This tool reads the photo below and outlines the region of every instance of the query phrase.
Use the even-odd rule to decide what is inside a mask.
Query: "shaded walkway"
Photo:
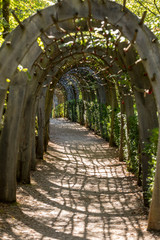
[[[126,165],[118,161],[116,149],[110,148],[105,141],[78,124],[63,120],[51,120],[51,137],[49,145],[48,152],[45,156],[45,160],[38,167],[37,171],[32,174],[32,185],[18,186],[18,191],[17,204],[10,205],[0,204],[0,239],[43,239],[47,240],[52,239],[59,239],[78,240],[87,239],[114,240],[121,239],[126,240],[137,239],[160,239],[160,236],[146,232],[146,216],[144,211],[140,189],[136,185],[136,180],[134,176],[126,171]]]

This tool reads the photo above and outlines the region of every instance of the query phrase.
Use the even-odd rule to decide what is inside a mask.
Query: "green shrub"
[[[154,128],[152,131],[152,133],[150,139],[150,143],[146,145],[145,149],[145,153],[147,153],[150,157],[149,165],[148,182],[148,186],[149,186],[148,188],[147,195],[149,202],[151,201],[152,197],[153,188],[155,175],[156,167],[156,158],[157,154],[158,138],[159,130],[158,128]]]
[[[137,175],[138,175],[139,167],[139,155],[138,151],[139,139],[138,120],[136,115],[132,116],[131,116],[128,121],[129,127],[129,133],[128,133],[130,149],[130,157],[128,162],[127,163],[130,171]]]
[[[76,111],[77,113],[77,122],[83,125],[84,123],[84,101],[81,99],[77,101]]]
[[[58,107],[57,105],[55,109],[53,109],[53,117],[57,118],[64,117],[64,103],[61,104],[58,105]]]

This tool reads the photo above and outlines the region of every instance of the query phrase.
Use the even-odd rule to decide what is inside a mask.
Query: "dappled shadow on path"
[[[117,149],[109,147],[107,143],[102,139],[78,124],[63,120],[52,120],[51,125],[51,139],[45,159],[38,167],[37,171],[32,173],[32,185],[19,186],[18,191],[18,204],[9,206],[4,204],[0,204],[0,239],[66,239],[70,240],[91,239],[109,240],[156,239],[160,239],[160,237],[154,233],[146,232],[146,217],[143,206],[140,188],[136,186],[136,180],[134,176],[126,171],[125,163],[118,162],[117,155]]]

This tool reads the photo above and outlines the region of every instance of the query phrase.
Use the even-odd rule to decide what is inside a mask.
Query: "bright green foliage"
[[[21,21],[22,21],[28,17],[32,15],[38,10],[42,9],[54,3],[56,1],[39,0],[13,0],[14,1],[11,1],[10,11],[15,10],[16,15],[17,15],[20,20]],[[15,28],[17,24],[17,23],[14,19],[12,15],[11,14],[10,19],[11,29]]]
[[[156,36],[160,39],[160,2],[159,0],[127,0],[126,2],[126,6],[130,11],[134,13],[141,18],[143,14],[144,11],[147,11],[147,15],[145,19],[145,24],[147,24],[149,28],[153,31]],[[123,0],[114,0],[118,3],[122,5],[123,5]]]
[[[58,107],[57,105],[55,109],[54,109],[52,114],[54,118],[57,118],[64,117],[64,104],[59,104]]]
[[[51,5],[57,1],[55,0],[50,0],[52,1],[46,0],[12,0],[10,4],[10,26],[11,32],[18,24],[14,18],[12,14],[12,10],[14,10],[16,14],[20,21],[22,21],[28,17],[32,15],[38,10],[42,9],[50,5]],[[3,30],[3,26],[2,9],[2,3],[0,6],[0,47],[3,41],[2,34]]]
[[[72,122],[76,122],[77,120],[77,114],[76,107],[77,109],[76,102],[75,100],[71,100],[67,102],[66,101],[67,112],[67,116],[66,117],[70,119]]]

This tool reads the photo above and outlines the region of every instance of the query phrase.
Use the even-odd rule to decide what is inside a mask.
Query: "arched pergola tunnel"
[[[133,90],[138,112],[141,152],[144,148],[143,143],[148,141],[150,130],[158,126],[156,115],[156,110],[160,119],[160,94],[159,96],[160,83],[159,79],[160,73],[159,67],[160,57],[159,44],[155,37],[143,23],[144,18],[139,19],[133,14],[125,8],[113,2],[105,0],[101,1],[88,0],[84,1],[76,0],[63,0],[52,6],[39,12],[22,23],[7,37],[0,51],[0,66],[1,70],[0,91],[0,116],[2,119],[2,126],[0,144],[0,157],[1,155],[0,168],[2,173],[0,177],[0,201],[16,201],[16,183],[17,179],[25,183],[30,182],[30,169],[35,169],[36,164],[35,147],[35,118],[37,110],[37,105],[39,112],[40,106],[43,111],[45,123],[42,127],[43,132],[40,145],[44,143],[44,150],[46,150],[48,139],[48,134],[49,118],[52,105],[53,93],[57,82],[63,77],[64,73],[76,66],[79,67],[82,62],[86,68],[97,61],[101,72],[100,77],[101,81],[104,82],[104,92],[106,92],[106,106],[109,102],[113,110],[117,104],[115,94],[118,90],[121,101],[121,140],[123,140],[123,116],[124,110],[127,117],[133,114],[131,94],[126,94],[126,92]],[[155,184],[149,218],[149,229],[160,229],[159,218],[160,214],[159,201],[160,192],[158,187],[160,182],[159,173],[160,146],[159,144],[157,158],[157,167],[155,180]],[[143,187],[144,193],[146,186],[147,164],[147,156],[142,154]],[[125,71],[130,77],[130,86],[125,86],[117,81]],[[126,47],[126,42],[122,44],[120,35],[116,35],[115,29],[118,29],[117,33],[124,35],[129,42]],[[84,84],[83,75],[80,70],[81,74],[75,77],[81,89],[82,81]],[[4,113],[3,107],[8,87],[9,91],[7,98],[7,108]],[[144,90],[150,90],[152,87],[154,94],[149,94],[144,99]],[[97,81],[100,95],[102,94],[101,83]],[[120,145],[120,159],[123,155],[123,147]],[[99,44],[95,44],[95,39],[99,39]],[[114,32],[115,40],[112,39],[112,32]],[[101,42],[105,43],[105,48],[102,46]],[[39,98],[43,103],[43,107],[40,103]],[[97,25],[99,30],[95,29]],[[139,55],[139,61],[136,60]],[[154,95],[156,100],[156,105],[154,99]],[[114,120],[114,110],[113,115]]]
[[[130,70],[129,73],[132,77],[132,86],[137,85],[136,89],[139,89],[139,94],[136,98],[138,109],[140,113],[139,116],[139,122],[141,126],[141,143],[146,142],[144,143],[148,142],[149,134],[148,129],[152,129],[157,126],[156,109],[154,101],[153,95],[147,96],[147,98],[146,99],[143,95],[144,93],[144,89],[149,89],[150,87],[149,79],[147,77],[144,69],[142,63],[138,62],[135,63],[136,56],[133,53],[133,56],[129,58],[131,62],[127,63],[122,62],[122,60],[119,61],[119,65],[121,65],[126,69],[131,68],[131,67],[135,69],[134,74]],[[127,118],[129,119],[129,117],[133,115],[133,102],[129,92],[128,96],[124,95],[126,99],[125,101]],[[147,184],[146,181],[147,172],[148,167],[144,165],[144,182],[143,180],[144,186],[144,193]],[[113,64],[113,66],[110,71],[113,73],[115,73],[119,72],[119,69],[117,65]],[[142,158],[145,165],[147,163],[146,159],[148,158],[145,153],[144,155],[143,153]],[[120,148],[122,151],[120,151],[120,158],[122,161],[123,157],[123,144]],[[97,57],[98,55],[98,50],[101,57],[102,53],[104,56],[104,52],[97,49]],[[141,74],[140,72],[139,77],[138,79],[137,76],[136,72],[139,71],[139,73],[141,68]],[[107,65],[108,67],[110,60],[107,56],[106,62],[108,59]],[[143,79],[145,80],[144,81],[139,83],[139,78]],[[102,97],[104,95],[101,90],[102,92],[98,94]],[[145,118],[149,120],[145,122],[146,124],[143,123]],[[145,109],[144,113],[142,113],[142,110],[145,106]],[[147,116],[151,115],[153,119],[151,119]],[[72,67],[72,62],[73,60],[71,56],[71,65]],[[151,102],[151,105],[148,106],[148,102]],[[87,86],[84,88],[86,92],[87,90]],[[120,89],[120,90],[122,94],[122,90],[127,90],[125,89]],[[109,99],[108,100],[109,104],[112,105]],[[136,78],[138,83],[136,84],[135,82]],[[63,55],[61,51],[61,59]],[[142,150],[145,146],[141,146]],[[64,59],[65,57],[65,50],[64,52]],[[109,141],[112,142],[113,140]],[[110,54],[112,54],[111,51]],[[122,56],[123,58],[123,53]],[[105,82],[104,85],[105,87]],[[123,130],[123,125],[122,128]],[[114,138],[109,138],[112,139]],[[144,104],[145,101],[145,105]]]

